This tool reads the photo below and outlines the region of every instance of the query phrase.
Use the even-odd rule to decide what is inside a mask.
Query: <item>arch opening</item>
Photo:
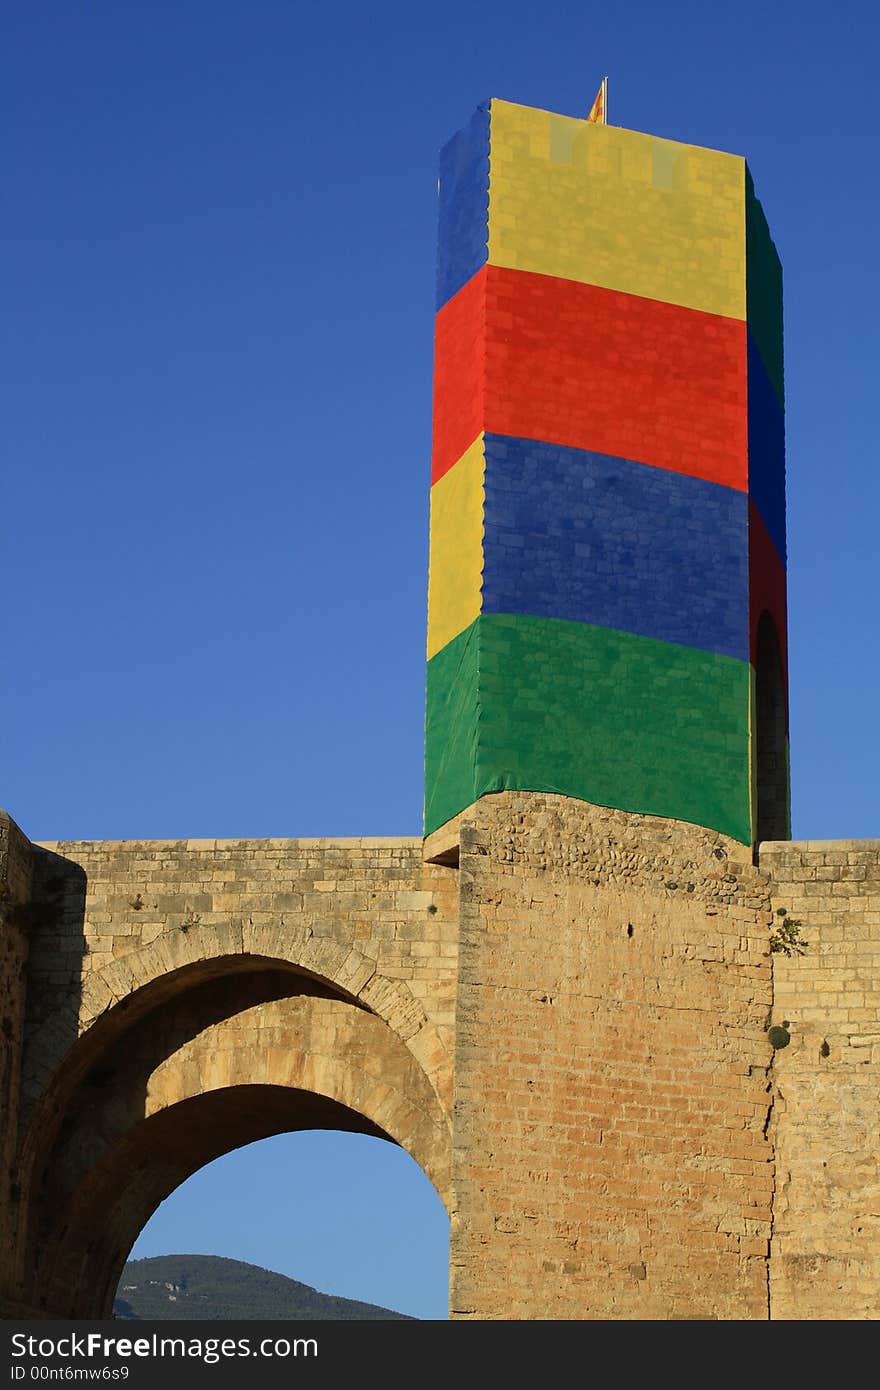
[[[27,1265],[32,1271],[31,1302],[56,1317],[108,1317],[119,1273],[141,1229],[160,1203],[186,1179],[224,1154],[275,1134],[314,1129],[355,1132],[401,1145],[422,1168],[444,1201],[448,1198],[449,1120],[424,1069],[391,1025],[324,981],[250,960],[240,972],[194,973],[191,984],[147,1008],[131,1007],[123,1029],[116,1017],[97,1023],[92,1031],[106,1040],[82,1039],[88,1064],[72,1057],[74,1083],[63,1094],[63,1107],[34,1162]]]
[[[242,1276],[244,1297],[263,1288],[254,1271],[226,1264],[230,1260],[269,1270],[319,1291],[315,1303],[324,1304],[327,1297],[354,1300],[398,1315],[434,1320],[448,1317],[449,1220],[438,1194],[418,1164],[399,1146],[362,1132],[321,1129],[280,1133],[225,1154],[194,1174],[159,1205],[138,1237],[128,1259],[150,1263],[125,1266],[116,1296],[129,1303],[146,1302],[146,1316],[190,1318],[204,1316],[198,1309],[207,1283],[212,1297],[226,1297],[227,1317],[379,1316],[369,1308],[336,1310],[325,1306],[310,1314],[284,1302],[294,1291],[267,1280],[273,1304],[238,1305]],[[182,1283],[171,1303],[162,1279]],[[225,1283],[215,1291],[210,1284],[219,1276]],[[147,1280],[160,1280],[152,1289]]]

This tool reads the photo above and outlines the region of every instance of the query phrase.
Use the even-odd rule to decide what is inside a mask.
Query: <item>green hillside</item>
[[[123,1269],[114,1303],[114,1316],[119,1319],[237,1320],[413,1320],[404,1315],[376,1305],[320,1293],[312,1287],[263,1268],[232,1259],[203,1255],[171,1255],[129,1261]]]

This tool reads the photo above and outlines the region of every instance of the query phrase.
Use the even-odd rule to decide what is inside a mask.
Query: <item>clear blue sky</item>
[[[793,817],[796,838],[880,837],[877,564],[880,487],[877,411],[880,213],[876,163],[880,20],[874,3],[571,3],[317,4],[278,0],[0,0],[0,127],[2,138],[3,655],[1,801],[32,839],[419,833],[420,825],[437,149],[488,95],[582,116],[609,72],[611,123],[747,155],[785,268]],[[165,1228],[160,1210],[136,1253],[207,1250],[206,1217],[215,1252],[255,1260],[331,1290],[436,1317],[445,1314],[445,1223],[429,1185],[405,1156],[373,1140],[290,1135],[230,1156],[189,1183]],[[377,1225],[343,1210],[326,1224],[344,1161],[372,1188]],[[289,1225],[279,1232],[278,1193],[290,1198]],[[247,1214],[235,1214],[234,1193],[249,1185]]]

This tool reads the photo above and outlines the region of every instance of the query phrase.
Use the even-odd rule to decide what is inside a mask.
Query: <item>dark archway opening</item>
[[[786,690],[779,641],[774,623],[768,612],[764,612],[759,620],[757,636],[756,693],[756,793],[757,797],[756,834],[757,842],[788,839],[790,835],[790,809]]]

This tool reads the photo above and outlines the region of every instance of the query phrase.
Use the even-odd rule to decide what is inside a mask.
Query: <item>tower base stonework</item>
[[[765,1131],[772,1103],[766,1027],[772,1004],[768,884],[741,844],[697,827],[595,807],[557,796],[507,793],[484,798],[462,818],[460,861],[460,950],[456,1053],[454,1185],[459,1211],[452,1242],[452,1311],[460,1317],[572,1319],[767,1318],[767,1260],[772,1221],[773,1153]]]
[[[117,1273],[142,1225],[169,1190],[219,1153],[274,1132],[312,1126],[360,1130],[403,1145],[430,1176],[451,1214],[450,1317],[472,1319],[871,1319],[880,1313],[877,1128],[880,1029],[880,842],[766,843],[757,855],[717,832],[543,793],[506,792],[485,796],[428,839],[31,843],[4,820],[3,1061],[0,1308],[7,1318],[109,1316]],[[803,955],[770,951],[780,908],[800,926]],[[767,1028],[785,1023],[789,1046],[773,1048]]]

